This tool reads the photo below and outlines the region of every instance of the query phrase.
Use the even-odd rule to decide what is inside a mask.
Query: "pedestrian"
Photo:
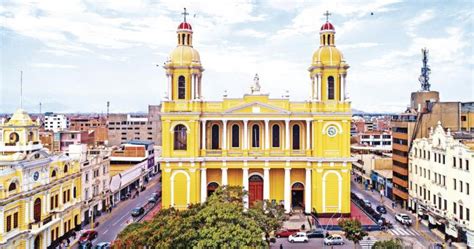
[[[66,240],[66,245],[69,246],[70,244],[70,239],[68,237]]]
[[[74,229],[72,232],[73,239],[76,239],[76,233]]]
[[[280,247],[280,249],[283,249],[283,246],[281,242]]]

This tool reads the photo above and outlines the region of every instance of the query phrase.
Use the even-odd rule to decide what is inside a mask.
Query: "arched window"
[[[292,131],[293,129],[293,149],[295,150],[299,150],[300,148],[300,126],[298,125],[294,125]]]
[[[252,127],[252,147],[260,147],[260,130],[258,125],[256,124],[255,123]]]
[[[183,76],[179,76],[178,81],[178,99],[185,99],[186,89],[185,81],[185,77]]]
[[[190,35],[187,35],[187,45],[190,45]]]
[[[235,123],[232,127],[232,147],[240,147],[240,129],[238,125],[236,124]]]
[[[37,222],[41,221],[41,200],[42,199],[38,198],[34,201],[34,218],[35,222]]]
[[[10,183],[8,190],[9,191],[14,191],[18,188],[17,187],[15,182],[11,182],[13,183]]]
[[[334,78],[333,76],[329,76],[327,80],[328,88],[328,98],[329,100],[333,100],[335,98],[334,93]]]
[[[64,167],[64,173],[67,173],[68,171],[68,167],[67,163]]]
[[[77,190],[75,186],[73,189],[73,198],[76,198],[77,194]]]
[[[276,124],[272,126],[272,147],[280,147],[280,126]]]
[[[182,39],[181,40],[183,45],[184,45],[185,39],[185,34],[182,34]]]
[[[219,149],[219,126],[216,124],[214,124],[211,129],[211,149]]]
[[[180,124],[174,128],[174,150],[186,150],[187,148],[187,130],[185,126]]]
[[[53,178],[56,177],[56,170],[53,170],[51,174],[52,179]]]

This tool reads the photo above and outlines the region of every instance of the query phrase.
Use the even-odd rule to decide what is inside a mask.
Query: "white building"
[[[65,115],[61,114],[46,113],[44,121],[44,126],[45,130],[51,130],[55,132],[61,131],[67,129],[69,126],[69,120]]]
[[[392,141],[392,136],[390,132],[368,131],[370,132],[366,132],[358,134],[360,142],[359,143],[363,145],[378,147],[385,147],[391,149]]]
[[[110,162],[110,150],[106,148],[87,149],[87,145],[83,144],[69,145],[69,153],[72,158],[80,160],[81,169],[82,197],[82,224],[89,224],[92,216],[96,217],[101,211],[105,211],[110,205],[110,190],[109,186],[111,178],[109,174]]]
[[[409,208],[413,211],[418,210],[418,214],[423,214],[424,218],[428,219],[429,226],[437,229],[444,233],[454,241],[465,241],[470,248],[474,247],[474,222],[471,222],[471,213],[474,209],[474,200],[471,188],[474,184],[474,171],[472,167],[474,160],[474,140],[459,140],[455,139],[449,130],[445,132],[439,121],[437,127],[431,130],[429,138],[422,138],[414,140],[409,156]]]

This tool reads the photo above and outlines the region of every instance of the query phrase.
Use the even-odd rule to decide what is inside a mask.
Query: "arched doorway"
[[[292,191],[291,189],[292,197],[292,207],[304,207],[304,186],[303,184],[299,182],[295,182],[292,186]]]
[[[249,198],[249,205],[251,206],[257,201],[262,201],[263,199],[263,179],[261,176],[257,175],[253,175],[249,177],[249,194],[248,192]]]
[[[40,249],[41,247],[41,235],[37,235],[34,241],[34,249]]]
[[[42,199],[38,198],[34,201],[34,218],[35,222],[40,222],[41,220],[41,200]]]
[[[215,182],[212,182],[208,184],[207,189],[207,195],[208,197],[212,195],[219,186],[219,184]]]

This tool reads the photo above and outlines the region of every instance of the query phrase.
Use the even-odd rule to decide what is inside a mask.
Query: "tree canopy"
[[[152,220],[142,223],[135,223],[128,226],[119,234],[117,243],[128,248],[140,248],[146,246],[150,248],[224,248],[259,247],[268,245],[268,235],[280,227],[283,216],[283,210],[280,206],[267,202],[259,203],[250,209],[246,210],[243,204],[243,197],[246,193],[240,187],[230,186],[219,187],[203,204],[195,204],[184,210],[178,210],[173,208],[161,210]]]
[[[338,222],[338,224],[344,232],[346,238],[354,242],[354,246],[360,242],[366,235],[367,237],[367,232],[363,230],[362,226],[360,221],[356,219],[343,219]]]
[[[374,244],[372,248],[377,249],[401,249],[403,248],[403,244],[400,239],[390,239],[392,240],[378,241]]]

